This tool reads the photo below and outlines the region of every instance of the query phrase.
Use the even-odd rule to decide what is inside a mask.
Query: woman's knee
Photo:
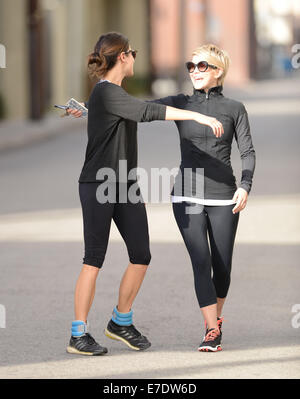
[[[221,298],[225,298],[226,297],[230,286],[231,278],[230,273],[226,273],[221,276],[218,276],[214,275],[213,278],[213,282],[216,290],[217,296]]]
[[[151,259],[151,254],[149,250],[146,250],[142,251],[136,251],[133,253],[129,254],[130,262],[133,264],[146,265],[147,267],[150,263]]]
[[[91,249],[87,248],[85,250],[85,255],[83,259],[83,264],[89,266],[95,267],[99,269],[103,267],[102,266],[104,262],[106,251],[106,247],[105,249],[101,248],[95,248]]]

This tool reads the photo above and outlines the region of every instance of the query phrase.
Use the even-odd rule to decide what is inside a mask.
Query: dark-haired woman
[[[89,98],[88,139],[85,160],[79,179],[79,192],[83,216],[85,251],[82,268],[75,288],[75,321],[72,322],[71,337],[67,352],[85,355],[101,355],[107,353],[107,349],[96,342],[88,331],[87,318],[95,295],[96,279],[99,271],[103,264],[108,244],[111,221],[114,220],[127,247],[129,258],[129,264],[121,280],[118,302],[113,311],[105,332],[108,337],[121,341],[134,350],[144,350],[150,347],[150,341],[134,327],[132,305],[141,285],[151,258],[147,219],[144,201],[132,202],[127,194],[133,185],[137,186],[137,178],[123,182],[123,175],[137,167],[137,122],[149,122],[155,120],[191,120],[211,127],[211,134],[220,137],[223,133],[223,127],[216,119],[191,111],[178,109],[164,105],[141,101],[127,94],[121,87],[123,79],[133,75],[133,69],[136,52],[131,48],[127,38],[117,32],[111,32],[100,37],[93,52],[90,56],[88,65],[90,74],[99,79]],[[124,202],[124,192],[127,198]],[[104,176],[112,178],[106,180]]]

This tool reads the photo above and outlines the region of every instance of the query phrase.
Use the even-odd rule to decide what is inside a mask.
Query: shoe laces
[[[132,332],[131,333],[137,337],[141,336],[141,333],[137,330],[133,324],[129,326],[128,325],[128,329]]]
[[[96,343],[95,339],[88,333],[86,333],[85,336],[87,339],[88,344],[91,344],[92,345]]]
[[[217,338],[220,334],[220,333],[219,329],[213,328],[211,329],[207,332],[207,333],[205,337],[205,342],[213,340]]]

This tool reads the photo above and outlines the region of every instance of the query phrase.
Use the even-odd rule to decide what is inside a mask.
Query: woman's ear
[[[216,70],[216,78],[219,79],[221,78],[224,72],[223,69],[219,68]]]
[[[215,71],[215,76],[218,82],[219,85],[219,81],[222,77],[224,72],[223,69],[219,68],[216,70]]]
[[[118,57],[118,59],[120,59],[122,63],[126,61],[126,55],[123,51]]]

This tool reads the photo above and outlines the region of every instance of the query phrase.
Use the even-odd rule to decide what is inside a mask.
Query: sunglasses
[[[130,52],[135,60],[137,54],[137,50],[129,50],[125,52],[123,53],[125,54],[129,54]]]
[[[200,62],[196,64],[192,62],[188,62],[185,64],[187,69],[189,73],[193,73],[197,67],[199,72],[205,72],[208,68],[209,67],[214,68],[212,69],[217,69],[217,67],[213,65],[207,63],[209,62],[205,61],[200,61]]]

